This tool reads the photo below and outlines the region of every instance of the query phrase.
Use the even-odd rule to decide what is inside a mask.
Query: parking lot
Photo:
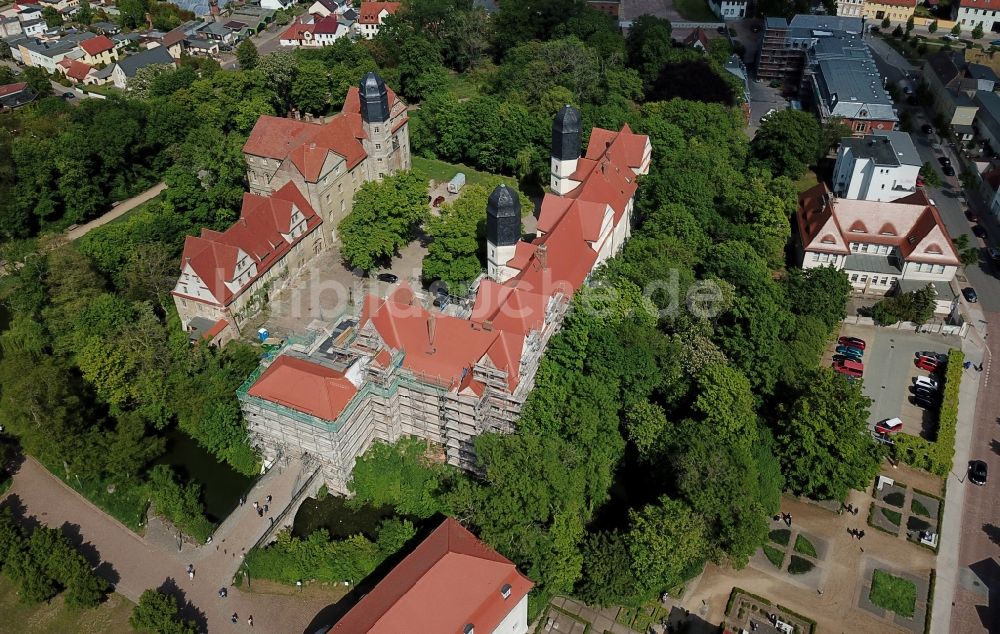
[[[866,341],[867,346],[864,352],[864,371],[863,392],[874,400],[870,411],[869,426],[873,430],[875,423],[890,418],[899,417],[903,423],[903,433],[927,437],[936,431],[937,411],[925,410],[911,403],[913,378],[920,376],[929,376],[928,372],[918,369],[914,364],[914,354],[919,351],[929,351],[947,354],[950,348],[961,348],[961,340],[956,336],[946,336],[847,324],[843,328],[839,336],[857,337]]]

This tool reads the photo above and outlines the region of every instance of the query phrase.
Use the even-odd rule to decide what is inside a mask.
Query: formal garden
[[[908,540],[936,552],[938,547],[937,537],[940,533],[940,525],[943,515],[944,500],[936,495],[910,487],[902,483],[887,480],[880,476],[881,489],[878,482],[873,489],[874,502],[871,506],[868,518],[868,525],[878,530],[897,536],[902,535]]]
[[[725,626],[732,630],[737,631],[743,630],[752,631],[763,625],[776,626],[779,621],[791,627],[794,634],[813,634],[816,629],[816,622],[781,605],[737,587],[733,587],[727,605]]]
[[[826,547],[825,541],[819,539],[789,528],[775,528],[768,533],[768,543],[763,545],[761,549],[763,556],[773,567],[784,571],[793,576],[802,576],[815,570],[825,555]],[[815,583],[817,579],[809,579]]]

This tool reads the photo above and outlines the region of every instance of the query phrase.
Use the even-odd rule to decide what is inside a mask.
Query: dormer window
[[[474,625],[471,623],[467,623],[463,629],[463,634],[474,634]]]
[[[504,600],[508,599],[511,595],[512,588],[510,584],[504,584],[501,588],[501,595]]]

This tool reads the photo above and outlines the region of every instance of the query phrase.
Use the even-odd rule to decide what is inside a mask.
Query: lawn
[[[501,176],[479,171],[461,164],[452,164],[439,160],[413,156],[412,161],[413,171],[425,178],[434,180],[439,183],[448,182],[458,172],[464,172],[467,184],[479,185],[488,188],[495,185],[499,182],[503,182],[512,187],[517,188],[517,182],[513,177]]]
[[[450,95],[459,100],[468,99],[479,95],[479,89],[477,85],[467,77],[456,73],[449,73],[446,85],[446,90]]]
[[[914,514],[919,515],[926,517],[930,517],[930,511],[916,498],[911,499],[911,510]]]
[[[19,602],[17,591],[17,584],[12,583],[5,575],[0,575],[0,611],[3,615],[3,621],[9,625],[17,624],[16,628],[6,629],[0,626],[3,631],[16,631],[20,634],[40,634],[52,632],[72,632],[76,634],[103,634],[107,632],[128,632],[133,631],[127,622],[134,605],[119,594],[111,594],[103,604],[93,609],[83,609],[67,607],[61,595],[56,597],[48,603],[30,605]]]
[[[885,517],[887,519],[893,524],[898,527],[901,523],[902,519],[901,513],[884,508],[880,508],[880,510]]]
[[[814,567],[813,563],[803,558],[796,555],[792,555],[787,570],[791,575],[797,575],[804,574],[811,571]]]
[[[796,191],[803,192],[815,186],[820,182],[815,172],[811,169],[806,171],[806,173],[795,182]]]
[[[673,4],[682,17],[688,20],[698,22],[716,22],[718,19],[708,6],[706,0],[674,0]]]
[[[163,201],[163,193],[162,193],[139,205],[128,211],[121,216],[109,222],[105,226],[122,222],[130,217],[139,213],[145,210],[150,210],[159,207]]]
[[[818,556],[815,547],[810,540],[803,535],[799,534],[796,539],[794,547],[794,550],[799,553],[815,558]]]
[[[48,471],[60,479],[88,500],[138,534],[142,534],[148,503],[148,497],[144,485],[134,482],[117,482],[112,486],[111,482],[95,479],[81,479],[76,476],[67,477],[61,466],[42,463]]]
[[[869,599],[873,604],[905,617],[913,617],[916,599],[916,588],[914,583],[905,579],[894,576],[880,569],[875,569],[873,576]]]
[[[770,545],[764,545],[763,550],[767,558],[775,567],[780,568],[784,559],[784,552]]]
[[[769,537],[772,542],[785,546],[787,546],[790,540],[791,531],[787,529],[776,529],[769,532]]]
[[[895,491],[894,492],[887,494],[883,499],[884,502],[890,505],[898,508],[902,508],[905,499],[905,495],[903,492]]]

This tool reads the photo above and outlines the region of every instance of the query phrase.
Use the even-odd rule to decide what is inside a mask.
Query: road
[[[956,531],[948,531],[949,524],[960,530],[956,561],[952,561],[954,547],[943,547],[938,561],[939,573],[935,602],[939,610],[952,607],[950,622],[937,613],[932,632],[1000,633],[1000,492],[997,481],[1000,476],[1000,396],[1000,364],[992,364],[1000,350],[996,339],[1000,334],[1000,271],[984,256],[978,265],[965,268],[966,283],[976,289],[979,299],[977,305],[962,304],[988,348],[982,356],[983,366],[971,431],[966,417],[960,416],[960,431],[956,446],[956,465],[948,480],[948,500],[958,497],[958,503],[947,506],[943,539],[949,539]],[[942,188],[928,188],[951,236],[968,235],[971,243],[982,248],[997,244],[1000,228],[976,192],[964,192],[969,205],[988,234],[986,242],[975,237],[958,197],[964,194],[957,179],[943,176],[931,138],[919,131],[911,134],[922,159],[931,163],[942,179]],[[889,82],[905,81],[907,71],[915,78],[913,67],[875,37],[872,44],[878,66]],[[985,487],[976,487],[967,481],[965,458],[986,460],[991,478]],[[930,119],[918,108],[912,108],[915,130]],[[956,166],[960,165],[952,149],[946,143],[942,150]],[[961,508],[960,521],[947,511],[952,507]]]

